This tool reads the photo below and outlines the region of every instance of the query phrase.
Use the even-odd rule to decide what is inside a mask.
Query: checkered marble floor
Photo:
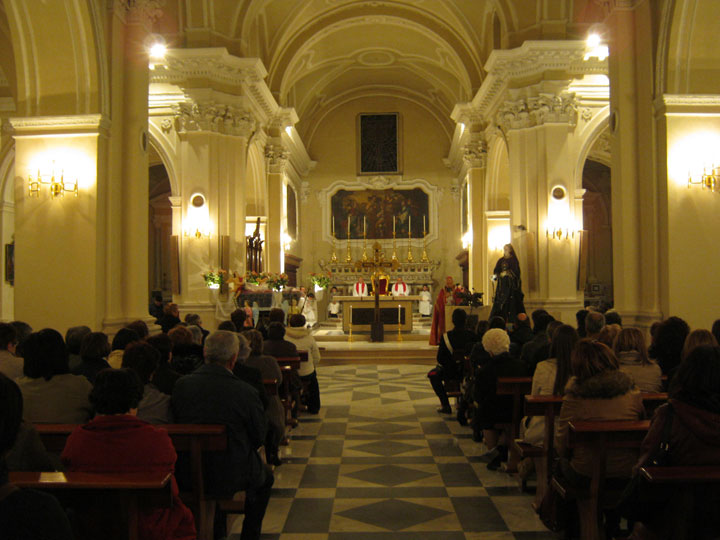
[[[438,404],[426,377],[428,367],[416,365],[321,367],[318,371],[323,406],[318,416],[301,416],[300,424],[292,433],[291,446],[284,449],[283,465],[275,469],[275,486],[263,527],[263,540],[505,540],[555,539],[555,535],[548,533],[531,508],[532,496],[519,492],[516,479],[506,473],[489,471],[478,458],[485,448],[471,440],[471,430],[459,425],[453,417],[439,415],[435,410]],[[240,523],[236,522],[234,530],[239,532]]]

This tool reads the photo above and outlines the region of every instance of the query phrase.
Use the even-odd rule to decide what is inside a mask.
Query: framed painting
[[[353,190],[341,189],[332,194],[330,201],[331,207],[331,221],[329,231],[335,230],[335,238],[342,240],[347,239],[355,240],[362,239],[365,230],[368,239],[392,239],[394,226],[397,239],[409,238],[422,239],[424,231],[430,231],[429,212],[429,194],[421,188],[391,189],[375,189]]]
[[[389,174],[401,174],[402,170],[401,117],[399,113],[362,113],[357,116],[357,165],[358,175]]]
[[[14,242],[5,245],[5,281],[9,283],[10,285],[14,285]]]
[[[287,228],[288,234],[293,240],[297,240],[297,208],[296,195],[295,191],[291,185],[287,184],[286,187],[286,204]]]

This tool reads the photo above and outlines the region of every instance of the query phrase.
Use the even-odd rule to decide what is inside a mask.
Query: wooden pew
[[[216,451],[224,451],[227,447],[226,429],[224,425],[200,424],[168,424],[155,426],[167,430],[177,452],[187,452],[190,458],[191,484],[191,492],[181,493],[181,497],[194,511],[198,533],[202,539],[202,535],[209,523],[212,530],[212,516],[205,502],[207,498],[204,493],[203,464],[202,456],[203,452]],[[69,435],[78,426],[71,424],[33,424],[48,450],[57,453],[61,452]],[[226,509],[230,511],[240,512],[240,507]]]
[[[532,388],[532,378],[528,377],[499,377],[497,381],[496,392],[497,395],[512,395],[513,405],[512,419],[510,424],[502,425],[497,427],[506,431],[506,437],[509,441],[509,455],[507,467],[507,472],[516,472],[520,456],[516,448],[512,443],[519,435],[520,422],[522,418],[523,404],[524,396],[530,393]]]
[[[554,457],[554,422],[560,411],[562,403],[562,396],[542,395],[526,395],[524,414],[529,417],[536,416],[545,416],[545,431],[543,441],[543,447],[536,446],[525,443],[520,439],[513,440],[513,444],[521,458],[530,457],[534,459],[537,473],[537,487],[535,501],[536,508],[538,507],[550,485],[551,478],[549,474],[551,470]],[[651,417],[657,407],[667,402],[668,397],[666,393],[643,393],[642,396],[647,418]]]
[[[112,540],[136,540],[138,536],[138,523],[139,509],[146,507],[168,507],[172,504],[171,481],[171,474],[150,472],[109,474],[70,472],[66,473],[10,472],[9,481],[21,488],[30,488],[51,493],[65,506],[73,507],[78,518],[83,524],[88,536],[77,540],[102,538]],[[92,509],[88,516],[87,509]]]
[[[677,484],[675,485],[691,484],[720,483],[720,466],[665,466],[659,467],[641,467],[638,472],[649,482],[655,484]]]
[[[274,379],[263,379],[263,384],[265,388],[266,392],[268,396],[277,396],[279,389],[278,380],[273,378]]]
[[[638,449],[650,426],[650,420],[641,420],[637,421],[584,421],[570,422],[569,427],[568,448],[588,447],[592,452],[592,461],[594,466],[588,491],[575,490],[553,477],[552,488],[556,490],[565,498],[571,497],[576,499],[578,507],[581,526],[581,540],[599,540],[605,538],[605,532],[601,528],[599,517],[605,479],[605,468],[608,449]]]

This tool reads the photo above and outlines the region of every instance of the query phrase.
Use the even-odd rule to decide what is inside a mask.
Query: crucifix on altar
[[[358,270],[363,269],[368,271],[372,271],[371,280],[373,284],[374,304],[374,311],[373,322],[371,326],[371,342],[380,342],[384,341],[384,331],[383,324],[380,317],[380,291],[379,284],[382,268],[389,268],[393,270],[397,270],[399,263],[397,259],[390,261],[385,261],[379,242],[375,242],[373,246],[373,256],[372,260],[360,260],[355,263]]]

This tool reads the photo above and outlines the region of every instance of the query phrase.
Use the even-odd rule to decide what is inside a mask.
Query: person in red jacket
[[[137,408],[143,392],[141,382],[135,373],[128,369],[105,369],[97,375],[90,399],[97,413],[94,419],[84,425],[77,427],[71,434],[62,453],[61,458],[67,470],[94,473],[151,472],[164,472],[173,473],[177,455],[167,432],[137,418]],[[180,500],[174,475],[171,480],[173,502],[170,508],[142,508],[138,525],[138,537],[143,540],[159,540],[170,539],[191,540],[197,537],[192,513]]]

